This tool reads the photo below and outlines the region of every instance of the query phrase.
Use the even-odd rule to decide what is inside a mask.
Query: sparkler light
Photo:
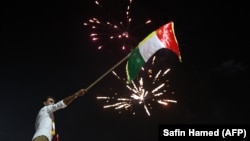
[[[89,28],[90,28],[91,33],[89,35],[91,39],[97,46],[99,50],[103,49],[105,45],[109,47],[114,47],[119,48],[124,51],[126,50],[129,52],[137,43],[137,41],[134,41],[132,33],[135,29],[137,29],[143,25],[147,25],[147,24],[151,23],[151,20],[145,20],[142,25],[140,25],[132,29],[131,24],[133,21],[130,15],[130,12],[132,4],[132,0],[129,0],[126,4],[126,9],[123,13],[123,14],[118,17],[122,18],[118,20],[113,20],[116,19],[115,16],[111,16],[115,14],[113,13],[119,13],[122,9],[123,11],[122,7],[119,11],[114,11],[110,14],[109,14],[111,17],[111,20],[107,20],[107,17],[103,15],[101,18],[95,17],[88,19],[88,21],[84,22],[83,25]],[[104,8],[103,4],[99,1],[95,1],[95,5],[102,9]],[[103,11],[108,11],[112,9],[114,9],[115,5],[111,5],[114,7],[105,10]],[[113,4],[113,2],[109,2],[109,4]]]
[[[129,92],[126,96],[119,96],[118,93],[115,93],[114,96],[97,96],[98,101],[99,100],[106,100],[106,104],[102,107],[105,108],[113,108],[119,111],[120,113],[122,109],[127,111],[130,110],[134,116],[135,114],[135,106],[142,105],[147,115],[149,116],[151,115],[150,110],[154,109],[153,108],[153,103],[156,103],[161,105],[166,106],[170,103],[177,103],[177,101],[170,98],[175,92],[169,90],[170,85],[169,84],[169,80],[165,78],[169,72],[172,69],[168,68],[164,70],[160,69],[156,71],[154,69],[148,68],[149,69],[142,68],[142,70],[146,75],[146,77],[141,77],[132,81],[128,84],[124,83],[126,87]],[[120,80],[123,80],[113,71],[112,73]],[[152,60],[152,64],[153,66],[155,59],[155,55]]]

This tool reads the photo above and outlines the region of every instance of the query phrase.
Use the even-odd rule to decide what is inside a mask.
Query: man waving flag
[[[152,32],[138,44],[138,45],[131,53],[128,60],[126,65],[127,81],[129,82],[133,80],[137,76],[140,71],[142,66],[157,52],[161,50],[166,50],[172,52],[177,56],[179,61],[181,62],[181,56],[177,40],[175,36],[174,28],[174,24],[172,21],[162,26],[156,30]]]

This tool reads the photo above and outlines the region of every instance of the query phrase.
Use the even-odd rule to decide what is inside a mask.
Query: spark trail
[[[115,95],[110,97],[111,96],[97,96],[96,98],[99,100],[106,100],[106,104],[102,107],[105,108],[114,108],[115,110],[119,110],[120,113],[122,109],[133,111],[132,112],[134,116],[135,114],[134,107],[140,105],[142,105],[147,115],[150,116],[152,112],[150,112],[153,108],[154,103],[160,104],[161,105],[166,106],[170,103],[177,103],[177,101],[170,98],[168,98],[170,93],[170,95],[176,93],[167,89],[170,87],[168,83],[170,81],[166,79],[167,74],[171,71],[170,67],[165,70],[159,70],[154,73],[154,71],[150,68],[148,69],[142,68],[143,71],[147,71],[147,74],[145,78],[141,77],[132,81],[128,84],[124,83],[128,91],[130,92],[125,95],[127,96],[118,96],[118,93],[115,93]],[[120,80],[123,80],[117,74],[117,73],[113,71],[112,73]],[[154,56],[152,63],[153,64],[154,64],[155,58]],[[148,82],[150,84],[145,85],[144,82]]]
[[[132,4],[133,0],[129,0],[129,2],[127,2],[126,9],[120,17],[123,17],[122,20],[117,20],[114,15],[110,20],[106,16],[102,16],[101,18],[96,17],[92,17],[82,24],[90,29],[90,33],[89,35],[92,41],[96,45],[99,50],[103,49],[105,47],[112,47],[119,48],[123,51],[128,50],[126,51],[130,51],[134,46],[133,41],[134,43],[134,38],[132,34],[133,31],[137,29],[143,25],[146,25],[152,22],[150,21],[152,20],[148,19],[146,20],[139,25],[133,28],[131,28],[131,24],[133,21],[130,14]],[[99,1],[95,1],[95,5],[99,8],[103,9],[104,8],[103,4]],[[118,12],[120,11],[114,11],[113,14]],[[108,9],[107,11],[111,10],[112,9]],[[112,15],[112,14],[108,14],[108,15]]]

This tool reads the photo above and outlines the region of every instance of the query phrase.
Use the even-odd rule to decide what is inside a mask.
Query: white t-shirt
[[[39,136],[43,135],[45,136],[51,141],[53,137],[52,132],[52,128],[56,128],[54,126],[54,116],[53,112],[57,111],[58,110],[66,107],[66,106],[62,99],[61,101],[57,102],[56,104],[50,105],[45,106],[41,108],[37,116],[35,124],[35,130],[36,130],[34,135],[32,139],[32,140]]]

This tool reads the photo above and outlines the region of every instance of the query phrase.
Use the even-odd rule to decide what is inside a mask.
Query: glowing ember
[[[169,86],[167,83],[170,81],[162,81],[164,82],[161,81],[166,79],[165,77],[168,72],[170,72],[170,68],[167,69],[163,71],[164,70],[159,70],[155,73],[153,73],[153,71],[150,67],[149,69],[145,71],[145,67],[141,69],[148,73],[147,74],[146,82],[147,82],[151,81],[150,86],[144,86],[144,78],[140,77],[141,78],[132,81],[128,84],[124,83],[129,91],[130,93],[125,97],[119,97],[116,93],[116,95],[113,100],[114,101],[105,101],[109,104],[103,106],[105,107],[103,108],[109,108],[113,107],[116,110],[126,109],[127,111],[130,107],[131,112],[132,111],[133,115],[135,115],[135,111],[133,111],[133,106],[139,105],[143,105],[143,107],[147,115],[150,116],[150,109],[153,109],[152,105],[153,102],[161,105],[166,106],[170,103],[177,103],[177,101],[172,99],[167,98],[168,94],[167,92],[170,92],[170,94],[174,94],[174,92],[171,92],[167,90]],[[108,97],[98,96],[97,99],[102,100],[108,100],[112,97]],[[122,79],[113,71],[112,73],[120,80]],[[153,62],[155,59],[154,57]]]
[[[105,44],[110,43],[114,43],[107,46],[118,47],[122,49],[120,50],[125,50],[130,51],[134,45],[131,45],[133,41],[132,36],[131,38],[131,33],[133,29],[131,29],[131,24],[133,21],[131,17],[130,16],[130,11],[132,3],[132,0],[129,0],[129,2],[127,2],[127,7],[124,13],[124,15],[121,15],[122,18],[125,14],[125,17],[123,20],[118,22],[114,22],[114,19],[108,20],[102,20],[100,19],[104,17],[99,18],[93,17],[89,19],[85,22],[83,24],[84,26],[89,27],[90,31],[90,37],[99,50],[103,49],[104,45]],[[134,29],[139,29],[137,28],[142,26],[151,23],[151,20],[145,20],[147,21],[142,23],[144,24],[137,26],[139,27],[134,27]],[[96,5],[100,8],[104,8],[100,1],[94,1]],[[115,13],[118,11],[114,12]]]

